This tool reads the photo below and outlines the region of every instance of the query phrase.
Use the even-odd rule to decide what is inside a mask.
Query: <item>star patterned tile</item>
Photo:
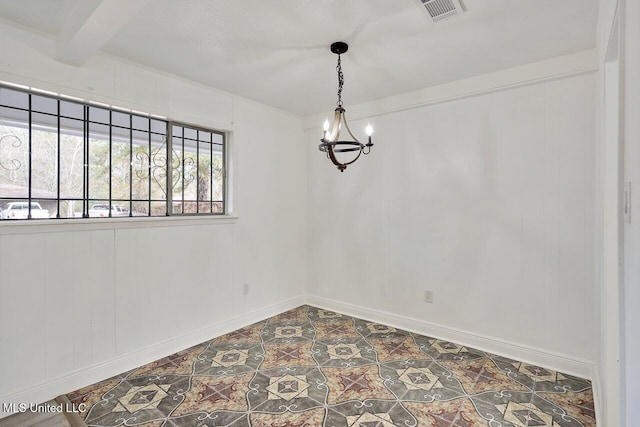
[[[221,426],[238,427],[311,427],[320,426],[343,427],[440,426],[455,427],[492,426],[517,427],[592,427],[596,425],[592,387],[588,380],[484,352],[455,343],[420,335],[324,309],[302,306],[66,395],[73,404],[85,404],[88,410],[80,415],[89,427],[134,426],[157,427]]]

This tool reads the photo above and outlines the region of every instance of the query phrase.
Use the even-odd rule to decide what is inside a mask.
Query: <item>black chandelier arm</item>
[[[363,148],[363,151],[365,155],[368,155],[370,153],[371,149],[372,146],[373,148],[372,138],[370,134],[368,137],[368,142]],[[364,150],[366,147],[366,151],[364,151]]]

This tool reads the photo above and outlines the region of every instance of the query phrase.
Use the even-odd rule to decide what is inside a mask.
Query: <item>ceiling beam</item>
[[[73,10],[59,34],[56,49],[56,60],[77,66],[81,66],[98,51],[115,35],[139,12],[148,4],[151,0],[78,0]]]

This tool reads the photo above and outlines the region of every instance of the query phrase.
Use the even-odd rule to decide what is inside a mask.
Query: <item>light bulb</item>
[[[368,124],[365,129],[365,131],[367,135],[367,136],[371,136],[373,131],[372,126],[369,124]]]
[[[329,130],[329,123],[327,119],[326,118],[323,124],[323,128],[325,132]]]

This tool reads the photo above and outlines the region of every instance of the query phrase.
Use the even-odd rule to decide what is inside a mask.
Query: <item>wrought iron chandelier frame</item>
[[[338,56],[336,69],[338,78],[337,107],[334,112],[334,118],[333,127],[329,131],[329,123],[325,120],[323,136],[319,145],[319,150],[326,153],[327,156],[338,169],[342,172],[351,164],[358,160],[362,154],[368,155],[373,145],[371,138],[372,131],[371,126],[367,126],[367,130],[368,140],[367,144],[363,144],[355,137],[348,124],[346,118],[342,100],[342,93],[344,82],[344,75],[342,71],[341,59],[341,55],[348,51],[348,45],[344,42],[336,42],[331,45],[331,51]],[[347,153],[350,152],[357,152],[356,156],[350,160],[346,161],[341,161],[337,158],[336,153]],[[340,139],[341,133],[344,135],[345,131],[351,139]]]

